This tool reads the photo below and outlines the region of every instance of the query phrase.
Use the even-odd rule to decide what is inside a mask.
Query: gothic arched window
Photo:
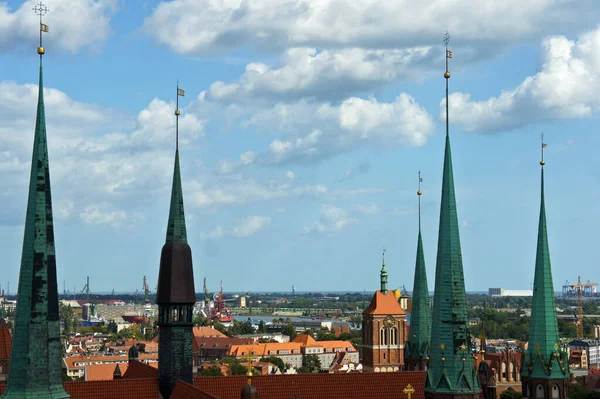
[[[544,398],[544,389],[542,385],[540,384],[539,383],[536,387],[536,398]]]
[[[552,398],[555,399],[560,399],[560,390],[558,386],[558,385],[555,384],[552,389]]]

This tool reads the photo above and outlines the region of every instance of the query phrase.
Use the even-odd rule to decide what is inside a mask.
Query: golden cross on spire
[[[247,383],[248,385],[252,385],[251,382],[251,378],[253,374],[252,371],[252,350],[251,347],[248,351],[248,370],[246,376],[247,374]]]
[[[40,37],[39,42],[38,53],[41,57],[45,52],[42,42],[42,32],[48,32],[48,25],[43,23],[43,17],[48,13],[49,9],[41,2],[31,9],[34,11],[36,15],[39,15],[40,19]]]
[[[408,384],[403,390],[403,391],[408,397],[408,399],[411,399],[412,394],[413,394],[416,392],[414,388],[410,385],[412,384]]]

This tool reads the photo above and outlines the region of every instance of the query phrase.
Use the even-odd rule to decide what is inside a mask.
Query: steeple
[[[427,359],[429,352],[429,345],[431,334],[431,314],[429,302],[429,295],[421,231],[421,186],[422,178],[419,171],[419,188],[417,192],[418,198],[418,238],[413,289],[412,308],[412,312],[410,318],[410,331],[406,348],[405,359],[407,370],[425,370],[427,366]]]
[[[469,331],[465,289],[454,184],[449,132],[448,97],[448,82],[450,75],[448,68],[448,59],[452,57],[452,53],[447,47],[449,36],[447,32],[445,37],[446,51],[446,70],[444,74],[446,81],[446,135],[438,243],[432,328],[431,334],[430,355],[425,385],[425,398],[474,398],[479,396],[481,391],[476,375]]]
[[[187,242],[179,161],[178,142],[178,120],[180,113],[178,106],[178,96],[184,96],[184,91],[177,86],[176,133],[176,150],[170,209],[165,244],[162,249],[161,255],[157,295],[157,303],[159,307],[159,387],[163,398],[168,399],[177,381],[182,380],[188,383],[193,384],[192,365],[192,326],[193,306],[196,300],[195,295],[191,249]]]
[[[544,187],[544,165],[543,152],[546,145],[543,141],[542,135],[541,184],[541,198],[537,245],[529,339],[528,348],[524,355],[522,371],[522,386],[524,398],[534,397],[549,398],[557,397],[562,399],[568,397],[568,385],[570,373],[568,363],[568,354],[561,348],[557,323],[554,291],[549,250],[546,219]]]
[[[39,90],[28,199],[26,214],[15,323],[8,382],[2,398],[6,399],[11,398],[66,398],[70,397],[62,387],[62,358],[58,304],[58,294],[49,167],[43,92],[42,58],[45,50],[42,44],[42,32],[48,32],[48,26],[42,23],[42,17],[49,11],[41,2],[33,9],[40,18],[40,44],[37,50],[40,57]]]
[[[382,266],[380,274],[380,291],[385,295],[387,295],[388,291],[387,286],[388,275],[385,264],[385,254],[386,250],[384,249],[383,249],[382,259]]]

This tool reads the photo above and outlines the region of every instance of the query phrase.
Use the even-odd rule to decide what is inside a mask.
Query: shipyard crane
[[[584,339],[583,320],[583,291],[588,287],[593,287],[599,284],[594,282],[581,283],[581,278],[582,277],[578,276],[578,284],[569,284],[569,287],[577,291],[578,299],[578,304],[577,311],[578,311],[576,324],[577,330],[577,339]]]
[[[81,294],[85,295],[86,298],[89,304],[90,301],[90,297],[92,293],[91,292],[89,282],[89,276],[87,276],[87,278],[86,283],[84,287],[81,291]]]

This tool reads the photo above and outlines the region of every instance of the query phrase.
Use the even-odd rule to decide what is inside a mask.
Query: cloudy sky
[[[443,35],[447,28],[451,36],[450,125],[466,286],[468,290],[486,290],[490,287],[529,289],[533,280],[539,203],[540,132],[545,132],[547,217],[556,290],[567,280],[599,280],[596,253],[600,190],[598,116],[600,109],[600,7],[595,0],[510,0],[482,3],[469,0],[393,1],[289,0],[175,0],[171,1],[47,0],[49,33],[45,35],[44,82],[55,221],[59,289],[81,289],[89,275],[93,292],[141,290],[144,274],[154,286],[165,235],[173,165],[176,80],[186,92],[180,103],[181,164],[189,241],[193,251],[197,291],[205,276],[213,292],[222,279],[226,290],[313,290],[374,290],[378,285],[381,251],[385,247],[391,287],[412,287],[417,234],[417,171],[423,175],[422,226],[430,290],[434,280],[443,154],[445,108]],[[0,284],[17,288],[37,95],[38,62],[36,53],[38,26],[32,2],[9,1],[0,1]]]

